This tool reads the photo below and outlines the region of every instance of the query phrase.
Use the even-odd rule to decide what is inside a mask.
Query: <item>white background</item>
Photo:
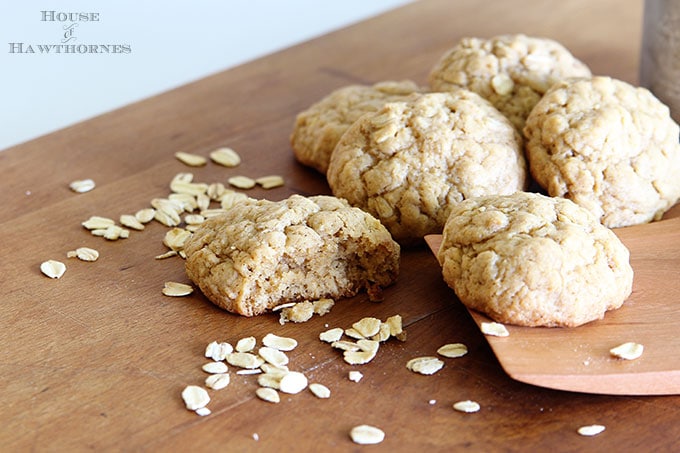
[[[404,4],[411,0],[346,0],[338,1],[306,0],[110,0],[92,1],[0,0],[0,142],[0,150],[108,111],[348,25]],[[68,22],[46,22],[42,20],[42,10],[62,12],[99,12],[99,22],[80,22],[74,29],[74,38],[66,44],[128,44],[132,52],[127,54],[41,54],[36,44],[61,44]],[[33,46],[34,54],[10,52],[10,42]]]

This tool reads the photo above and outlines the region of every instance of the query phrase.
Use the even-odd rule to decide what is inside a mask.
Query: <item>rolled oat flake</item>
[[[350,432],[350,436],[353,442],[366,445],[369,444],[377,444],[383,441],[385,437],[385,433],[380,429],[376,427],[364,424],[353,427]]]

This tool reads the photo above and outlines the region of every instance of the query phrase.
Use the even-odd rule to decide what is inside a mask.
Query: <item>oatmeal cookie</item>
[[[345,201],[328,196],[305,197],[294,195],[280,202],[250,199],[238,203],[225,214],[209,219],[194,233],[185,246],[187,275],[213,303],[229,311],[247,316],[260,314],[278,305],[289,302],[353,296],[363,289],[373,289],[390,285],[396,280],[399,268],[399,246],[377,219],[357,208],[350,207]]]
[[[613,232],[599,223],[591,213],[567,199],[549,197],[535,193],[519,192],[509,196],[493,196],[469,199],[453,207],[444,231],[443,241],[437,255],[443,269],[443,278],[467,307],[484,313],[498,322],[527,326],[577,326],[603,317],[605,312],[620,307],[632,291],[633,271],[629,263],[629,252]]]
[[[363,114],[376,111],[387,102],[405,100],[410,96],[422,90],[412,81],[403,81],[385,81],[371,85],[351,85],[338,89],[297,115],[292,134],[290,140],[296,159],[303,164],[314,168],[325,175],[331,154],[343,133]]]
[[[441,232],[451,205],[470,197],[493,194],[509,194],[526,187],[527,175],[520,137],[508,120],[489,103],[474,93],[463,89],[452,92],[422,94],[412,101],[389,103],[377,112],[365,115],[351,126],[339,142],[332,156],[327,175],[329,184],[335,196],[341,197],[376,216],[390,231],[395,239],[403,245],[411,245],[422,242],[423,235]]]
[[[534,178],[551,196],[566,197],[589,210],[606,226],[613,228],[657,220],[678,201],[680,194],[680,157],[679,126],[670,118],[669,110],[648,91],[608,77],[594,77],[586,79],[571,79],[560,82],[550,89],[529,116],[525,129],[527,155],[531,172]]]
[[[495,107],[508,117],[521,132],[526,118],[533,107],[552,84],[563,78],[570,77],[589,77],[591,73],[588,67],[576,58],[564,47],[553,40],[516,34],[499,36],[488,39],[465,38],[442,56],[429,73],[429,82],[432,89],[439,91],[444,91],[456,88],[465,88],[475,92],[491,102]]]

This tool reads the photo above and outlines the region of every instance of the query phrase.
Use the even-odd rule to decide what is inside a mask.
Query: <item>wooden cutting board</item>
[[[676,206],[663,220],[651,224],[615,229],[617,235],[630,250],[632,266],[635,274],[632,294],[620,309],[607,313],[603,319],[575,328],[539,328],[508,326],[509,337],[486,336],[487,340],[506,373],[515,380],[543,387],[588,393],[619,395],[661,395],[680,394],[680,277],[680,207]],[[632,361],[613,358],[608,352],[611,348],[628,341],[640,343],[645,347],[642,357]],[[425,239],[435,254],[441,243],[442,235],[431,235]],[[468,310],[478,326],[491,320],[475,310]]]

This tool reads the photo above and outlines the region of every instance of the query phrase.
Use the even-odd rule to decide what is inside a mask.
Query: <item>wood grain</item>
[[[509,379],[470,317],[441,279],[436,260],[426,248],[404,251],[399,282],[386,290],[384,303],[370,303],[364,295],[338,302],[331,313],[304,324],[280,326],[275,315],[246,319],[220,311],[199,294],[179,299],[164,297],[160,292],[165,280],[187,281],[180,260],[156,261],[165,228],[157,224],[114,244],[91,236],[78,225],[92,214],[115,217],[147,206],[151,198],[167,195],[170,178],[187,168],[172,157],[177,150],[203,154],[225,144],[240,152],[244,163],[234,171],[210,165],[195,171],[197,181],[224,181],[234,173],[257,176],[273,173],[285,175],[286,187],[250,194],[279,200],[293,193],[330,193],[323,177],[295,163],[288,141],[295,114],[335,88],[351,83],[410,78],[422,84],[433,62],[461,37],[519,32],[556,38],[599,73],[636,82],[642,4],[640,0],[499,1],[431,0],[423,1],[0,152],[1,248],[0,388],[4,405],[0,415],[0,444],[4,451],[223,451],[353,451],[348,429],[361,422],[380,426],[388,436],[371,451],[544,450],[582,451],[615,448],[620,450],[671,451],[680,439],[680,399],[676,397],[618,397],[549,390]],[[291,367],[330,387],[332,398],[320,401],[307,392],[285,397],[278,406],[257,400],[253,378],[236,375],[228,388],[212,394],[212,416],[200,417],[184,409],[179,393],[186,384],[200,384],[205,376],[201,369],[205,344],[216,339],[233,342],[249,334],[260,338],[268,332],[294,337],[301,343],[291,355]],[[398,313],[404,317],[408,341],[385,343],[374,362],[359,368],[366,375],[360,383],[349,382],[342,356],[318,341],[318,333],[330,326],[346,327],[363,316],[385,317]],[[450,361],[434,376],[414,375],[404,367],[409,358],[431,354],[445,342],[466,342],[470,354]],[[69,260],[65,276],[55,281],[41,275],[38,266],[45,259],[64,259],[67,251],[79,246],[95,247],[102,255],[95,264]],[[458,414],[450,406],[460,399],[476,399],[483,408],[478,414]],[[68,182],[93,177],[99,187],[85,195],[69,192]],[[593,439],[576,435],[579,425],[603,423],[608,430]]]

